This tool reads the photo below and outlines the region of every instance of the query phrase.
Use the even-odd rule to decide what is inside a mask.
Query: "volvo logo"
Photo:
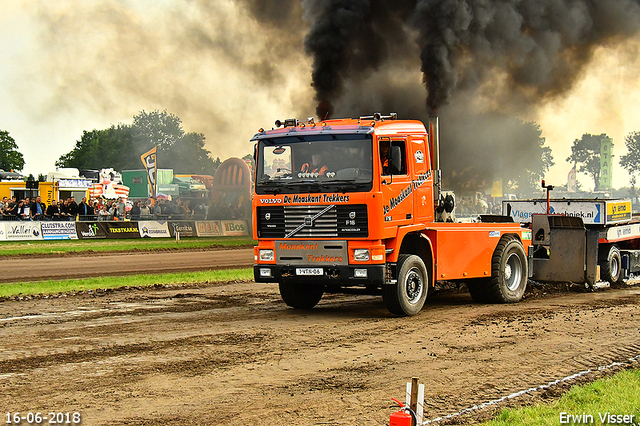
[[[352,212],[349,213],[349,218],[351,219],[355,219],[356,215],[356,213],[352,211]]]
[[[266,213],[265,215],[265,219],[268,220],[270,220],[271,216],[271,215],[270,213]]]
[[[311,226],[312,224],[312,217],[310,216],[308,216],[304,218],[304,222],[305,226]]]

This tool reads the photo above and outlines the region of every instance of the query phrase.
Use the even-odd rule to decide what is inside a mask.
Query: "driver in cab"
[[[328,168],[327,166],[323,164],[322,157],[320,153],[314,153],[311,157],[311,164],[307,162],[302,165],[301,170],[302,173],[318,173],[318,175],[323,175],[327,172]]]

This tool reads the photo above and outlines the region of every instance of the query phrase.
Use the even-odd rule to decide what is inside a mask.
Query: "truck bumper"
[[[303,265],[287,266],[268,264],[254,264],[254,278],[256,282],[272,283],[277,282],[307,283],[311,282],[320,284],[350,286],[362,286],[381,285],[385,283],[385,265],[342,265],[322,266],[322,275],[300,275],[301,270],[308,269],[320,269],[315,265]]]

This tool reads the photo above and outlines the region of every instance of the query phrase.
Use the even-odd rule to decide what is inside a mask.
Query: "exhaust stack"
[[[434,175],[434,196],[435,206],[439,205],[441,189],[441,176],[439,156],[440,151],[439,136],[439,118],[436,116],[430,116],[428,122],[429,147],[431,156],[431,163]]]

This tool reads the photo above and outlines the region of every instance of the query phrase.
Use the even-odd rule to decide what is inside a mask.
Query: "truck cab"
[[[430,123],[431,132],[418,120],[398,120],[395,114],[385,116],[376,114],[359,118],[301,122],[294,119],[276,122],[276,127],[268,132],[262,129],[254,136],[256,164],[253,203],[253,236],[256,240],[254,274],[256,282],[277,282],[285,303],[295,308],[310,308],[316,305],[325,292],[381,294],[389,310],[399,315],[414,315],[421,309],[429,289],[439,279],[491,277],[491,257],[501,236],[509,233],[520,241],[522,233],[518,224],[491,225],[446,223],[440,213],[453,209],[454,203],[449,200],[449,208],[441,196],[437,155],[437,128]],[[522,261],[518,281],[526,283],[526,261]],[[482,248],[461,248],[459,244],[479,242]],[[436,260],[439,255],[450,257],[451,262]]]

